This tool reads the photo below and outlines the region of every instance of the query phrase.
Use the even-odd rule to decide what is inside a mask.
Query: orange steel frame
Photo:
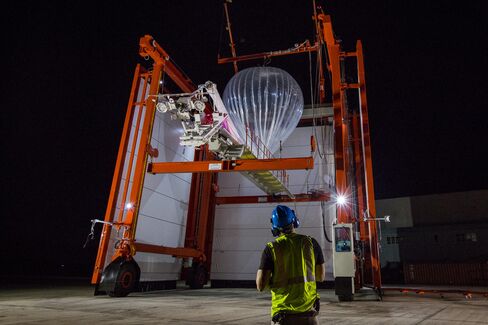
[[[329,62],[328,68],[331,73],[332,103],[334,114],[336,186],[336,194],[348,197],[355,195],[358,203],[357,212],[360,236],[361,241],[368,240],[365,262],[367,278],[360,280],[372,283],[375,288],[381,289],[381,274],[377,232],[375,219],[376,215],[373,180],[371,150],[366,95],[364,64],[361,41],[357,41],[356,52],[342,52],[339,42],[335,39],[330,16],[322,14],[318,14],[318,19],[321,23],[323,39],[327,47]],[[355,157],[348,157],[349,141],[349,129],[352,123],[346,123],[349,115],[345,97],[346,89],[359,89],[359,114],[354,114],[352,118],[353,135],[358,139],[354,147]],[[347,85],[343,80],[343,72],[340,64],[348,57],[356,58],[358,78],[357,83]],[[339,223],[353,223],[353,206],[339,205],[337,215]],[[354,159],[356,174],[353,179],[348,179],[350,162]],[[368,210],[371,220],[365,221],[363,216]],[[352,183],[356,183],[356,193],[351,193]]]
[[[124,167],[123,163],[125,158],[130,137],[131,124],[133,121],[135,107],[138,106],[141,112],[143,104],[136,102],[141,82],[144,82],[143,97],[147,89],[148,80],[156,75],[147,72],[138,64],[135,70],[123,131],[117,157],[114,175],[104,220],[113,224],[117,230],[130,223],[122,221],[122,214],[118,215],[117,220],[115,220],[116,202],[119,195],[119,189],[122,182],[122,174]],[[107,255],[112,230],[112,224],[105,224],[103,226],[98,252],[92,277],[92,283],[95,284],[99,283]],[[126,255],[132,249],[126,242],[112,259],[122,255]],[[128,187],[128,181],[124,185],[123,197],[126,198]],[[128,170],[132,169],[134,155],[132,154],[130,158],[130,162]],[[141,119],[139,113],[136,124],[139,129]],[[136,168],[142,169],[139,163]],[[155,69],[156,73],[160,72],[160,69]],[[132,153],[134,153],[134,146],[132,146]],[[133,196],[137,191],[132,192]]]
[[[331,74],[332,101],[334,113],[336,188],[337,194],[349,197],[355,194],[358,204],[358,219],[360,236],[360,240],[368,240],[365,262],[368,278],[362,280],[373,284],[374,288],[381,288],[381,274],[378,241],[376,225],[376,214],[374,194],[371,148],[366,93],[364,62],[361,41],[357,41],[356,52],[343,52],[338,41],[334,37],[330,15],[319,14],[318,19],[322,24],[323,38],[327,47],[329,58],[329,70]],[[359,114],[353,115],[352,126],[354,135],[358,137],[358,141],[355,147],[356,157],[352,157],[348,157],[349,140],[348,135],[348,128],[350,124],[344,123],[348,118],[347,106],[345,102],[345,93],[347,89],[359,89]],[[343,82],[341,63],[348,57],[356,58],[358,78],[357,83],[347,84]],[[344,223],[354,222],[352,215],[352,206],[339,205],[337,213],[338,223]],[[356,175],[355,179],[348,179],[349,161],[355,158]],[[351,185],[355,181],[357,193],[351,193]],[[367,215],[371,220],[365,221],[363,216],[366,211]],[[359,129],[357,118],[360,118]]]
[[[169,76],[183,92],[192,92],[196,88],[189,78],[169,60],[169,55],[148,35],[141,38],[139,52],[142,57],[152,59],[154,63],[151,71],[145,71],[140,65],[136,66],[126,117],[105,217],[105,221],[112,223],[116,229],[124,229],[123,240],[112,256],[112,260],[120,256],[131,257],[138,251],[173,255],[177,257],[192,257],[203,263],[210,270],[211,247],[215,204],[305,201],[325,201],[330,199],[329,194],[312,195],[298,194],[294,200],[283,197],[214,197],[217,186],[217,172],[286,169],[304,169],[313,168],[312,157],[298,158],[258,160],[212,161],[212,155],[205,146],[195,151],[194,162],[160,162],[148,164],[148,156],[156,156],[158,152],[150,147],[150,138],[155,111],[155,101],[149,99],[141,103],[135,103],[141,81],[144,80],[143,99],[159,94],[159,82],[163,73]],[[218,63],[233,63],[235,72],[239,61],[310,52],[317,52],[319,59],[320,104],[325,102],[325,80],[321,49],[324,44],[327,49],[328,64],[325,68],[329,71],[334,119],[334,135],[336,178],[336,195],[356,196],[357,207],[351,205],[337,206],[338,223],[359,223],[360,240],[365,244],[365,277],[360,283],[371,283],[377,289],[381,289],[381,279],[378,246],[370,138],[362,44],[357,40],[356,52],[344,52],[334,35],[330,16],[321,13],[314,15],[317,32],[317,42],[311,46],[308,42],[303,46],[293,50],[266,52],[236,57],[234,49],[231,58],[218,58]],[[146,171],[153,173],[193,172],[192,176],[185,242],[185,247],[167,247],[137,243],[134,240],[140,199]],[[145,104],[146,110],[135,168],[129,201],[135,205],[129,210],[124,221],[121,212],[118,219],[114,221],[118,193],[122,180],[123,164],[128,145],[131,125],[136,105],[141,109]],[[104,224],[91,283],[99,283],[107,255],[112,225]],[[344,83],[341,65],[348,58],[356,58],[358,77],[357,83]],[[358,89],[360,111],[350,117],[347,111],[346,89]],[[220,164],[220,171],[209,170],[209,164]],[[128,181],[123,187],[123,198],[127,193]],[[353,156],[349,158],[350,143],[353,143]],[[352,184],[356,184],[356,193],[351,193]],[[350,127],[354,139],[350,142],[349,135]],[[371,219],[364,221],[363,214]],[[356,172],[350,170],[351,162]],[[135,123],[140,124],[140,115]],[[354,220],[354,212],[359,219]],[[148,84],[150,91],[146,94]]]
[[[374,288],[381,289],[381,279],[375,203],[370,136],[369,131],[364,64],[364,60],[361,41],[357,40],[355,52],[344,52],[341,48],[340,43],[335,37],[330,16],[323,13],[314,12],[314,17],[317,36],[317,41],[312,45],[307,41],[304,46],[289,50],[267,52],[238,56],[232,50],[232,57],[224,58],[218,58],[218,63],[233,63],[235,68],[237,62],[310,52],[316,52],[318,57],[319,81],[319,98],[321,105],[325,100],[325,77],[322,56],[322,45],[326,45],[327,51],[328,63],[325,67],[330,74],[330,88],[333,106],[336,192],[335,196],[342,195],[351,199],[355,198],[358,206],[348,205],[337,205],[337,218],[339,223],[358,223],[360,239],[365,245],[364,259],[365,271],[363,280],[358,273],[356,278],[360,278],[360,287],[366,283],[372,284]],[[357,66],[357,83],[344,83],[344,71],[342,66],[347,58],[355,58]],[[349,89],[357,89],[359,97],[359,111],[351,117],[348,111],[345,92]],[[231,203],[257,203],[259,197],[240,199],[236,197],[217,198],[217,202],[222,204]],[[352,149],[353,157],[349,156],[350,143],[354,144]],[[349,131],[352,131],[353,141],[349,140]],[[355,184],[356,192],[352,192],[352,184]],[[354,171],[350,167],[352,162],[354,166]],[[364,216],[369,217],[365,221]]]
[[[216,205],[225,204],[246,204],[269,203],[299,202],[330,201],[330,193],[322,193],[320,194],[296,194],[294,199],[284,195],[270,196],[272,195],[264,196],[245,196],[223,197],[216,197]]]
[[[165,254],[183,258],[193,258],[204,265],[207,272],[210,270],[213,234],[213,223],[216,200],[215,194],[217,186],[217,172],[227,172],[290,169],[306,169],[313,168],[313,157],[281,159],[263,159],[224,161],[213,160],[213,156],[206,146],[201,146],[195,153],[193,162],[160,162],[148,163],[148,157],[156,158],[159,152],[150,145],[156,102],[154,98],[160,93],[160,82],[164,73],[184,92],[193,92],[196,88],[189,78],[169,60],[169,56],[150,35],[140,38],[139,54],[146,59],[151,58],[154,62],[151,70],[147,71],[139,65],[136,66],[127,111],[108,202],[98,252],[92,277],[92,284],[99,284],[106,260],[113,228],[118,232],[123,229],[123,235],[111,257],[112,261],[121,256],[129,260],[138,252]],[[185,241],[184,247],[168,247],[139,243],[135,241],[136,227],[144,181],[145,173],[192,173]],[[132,144],[124,181],[123,174],[124,166],[134,119],[138,130],[143,119],[140,136],[135,132]],[[117,199],[120,193],[122,198],[118,215],[115,215]],[[221,166],[220,170],[209,170],[209,164]],[[141,89],[142,83],[141,102],[137,102],[137,97]],[[128,209],[124,209],[126,201],[133,205]],[[136,117],[135,107],[140,108]],[[137,155],[134,150],[139,143]],[[133,180],[130,184],[131,175]]]
[[[156,42],[151,36],[147,35],[140,39],[139,54],[146,59],[151,58],[154,62],[151,71],[147,71],[138,64],[135,71],[125,120],[107,207],[104,220],[109,223],[104,224],[92,278],[92,284],[99,284],[107,255],[113,226],[118,231],[123,230],[122,239],[111,258],[113,260],[120,256],[131,258],[136,251],[149,252],[157,252],[182,257],[193,257],[202,261],[206,260],[203,249],[198,249],[199,246],[179,248],[164,247],[135,243],[134,239],[136,231],[137,220],[145,175],[149,156],[157,156],[157,150],[150,147],[150,141],[155,113],[155,102],[152,98],[160,93],[160,81],[164,73],[169,76],[182,91],[190,92],[196,89],[193,83],[169,60],[169,56]],[[138,130],[142,119],[143,110],[145,106],[144,120],[140,137],[135,133],[130,157],[122,193],[122,202],[117,220],[115,218],[116,204],[122,182],[122,174],[124,167],[124,162],[127,151],[134,114],[135,107],[139,108],[136,124],[136,130]],[[210,190],[211,184],[207,182],[197,184],[194,180],[199,174],[192,174],[192,189],[194,193],[203,187],[210,198],[213,194]],[[129,187],[130,185],[130,195],[128,202],[134,204],[126,213],[123,219],[124,208]],[[143,83],[142,102],[136,102],[141,83]],[[132,175],[133,179],[132,186],[129,181],[132,171],[132,165],[135,160],[135,167]],[[136,159],[134,155],[137,142],[139,145]],[[194,159],[201,159],[200,155],[196,154]],[[194,218],[189,215],[190,224]],[[206,234],[204,233],[199,236],[204,238]],[[190,207],[189,214],[194,212]],[[150,90],[146,93],[148,85]]]
[[[148,172],[155,174],[160,173],[182,173],[197,172],[202,173],[229,172],[252,171],[281,170],[313,169],[314,163],[312,157],[304,157],[300,158],[259,159],[227,160],[212,160],[196,162],[175,162],[155,163],[149,164]]]

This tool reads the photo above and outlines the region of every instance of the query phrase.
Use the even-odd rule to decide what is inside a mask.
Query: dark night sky
[[[82,249],[92,218],[103,216],[111,180],[134,67],[141,59],[138,55],[138,38],[145,34],[152,34],[197,85],[212,79],[222,92],[232,73],[231,65],[219,66],[215,61],[220,47],[222,55],[228,55],[227,37],[223,28],[222,1],[160,1],[36,2],[11,1],[3,5],[2,18],[3,48],[1,142],[2,160],[1,259],[20,261],[0,273],[17,272],[48,275],[57,274],[89,275],[95,255],[96,245]],[[364,43],[376,197],[382,198],[481,189],[488,189],[488,177],[484,157],[488,156],[487,135],[487,63],[488,7],[485,1],[364,1],[337,0],[326,2],[325,11],[331,15],[336,35],[343,40],[344,50],[352,50],[357,38]],[[311,1],[233,0],[231,13],[238,54],[290,48],[294,44],[313,37]],[[269,65],[287,69],[299,80],[306,80],[308,73],[308,56],[273,59]],[[305,83],[304,93],[310,91]]]

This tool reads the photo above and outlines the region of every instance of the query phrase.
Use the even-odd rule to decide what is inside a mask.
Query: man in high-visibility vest
[[[272,306],[271,311],[272,323],[283,324],[318,324],[317,315],[320,307],[318,294],[316,290],[316,281],[325,281],[325,267],[323,254],[321,248],[314,238],[298,234],[294,231],[299,225],[299,221],[294,211],[287,206],[279,205],[273,210],[271,219],[273,236],[278,237],[274,241],[267,244],[262,254],[261,261],[256,277],[256,283],[258,291],[262,291],[267,285],[271,289],[272,299]]]

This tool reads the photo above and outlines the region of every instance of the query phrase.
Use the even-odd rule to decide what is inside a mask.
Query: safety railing
[[[246,127],[245,141],[245,145],[248,150],[258,159],[275,159],[275,158],[271,151],[267,147],[263,141],[256,135],[252,131],[249,127]],[[289,176],[286,172],[286,170],[274,170],[270,172],[286,187],[288,187],[289,181]]]

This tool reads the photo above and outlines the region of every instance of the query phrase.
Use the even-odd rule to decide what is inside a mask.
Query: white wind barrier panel
[[[255,280],[256,272],[259,266],[261,254],[267,242],[274,240],[270,230],[270,221],[271,213],[276,204],[260,203],[262,204],[240,204],[220,205],[216,207],[211,276],[211,280]],[[316,152],[314,156],[314,169],[307,171],[303,170],[289,171],[290,177],[290,183],[289,188],[292,193],[305,193],[319,189],[330,191],[333,187],[334,171],[332,127],[316,127],[320,145],[325,138],[326,151]],[[321,245],[326,262],[326,280],[333,280],[332,271],[332,248],[325,238],[324,233],[324,218],[327,236],[331,239],[332,223],[336,216],[335,206],[329,202],[325,203],[323,212],[320,202],[305,202],[301,203],[285,203],[297,212],[301,224],[296,232],[314,237]],[[219,196],[266,195],[246,178],[237,173],[221,173],[219,177]],[[282,158],[310,156],[310,138],[313,128],[309,127],[296,128],[283,145]],[[279,152],[274,154],[279,157]]]
[[[160,174],[154,175],[146,173],[144,183],[136,231],[136,242],[174,247],[182,247],[184,243],[191,178],[191,174]],[[160,156],[154,160],[164,162],[187,161],[193,161],[193,149],[185,147],[179,145],[179,137],[182,132],[180,122],[171,120],[170,114],[162,114],[156,111],[151,141],[151,146],[158,149]],[[181,268],[181,260],[167,255],[137,252],[135,258],[141,269],[141,281],[152,281],[175,280],[179,279]],[[115,213],[116,221],[122,206],[123,185],[126,179],[126,173],[136,130],[136,118],[134,118],[123,172],[123,176]],[[122,236],[113,229],[105,266],[110,262],[117,238]],[[144,120],[141,119],[137,133],[139,137]],[[130,181],[131,186],[133,178],[134,161]],[[130,196],[130,186],[129,187],[126,204]],[[134,115],[138,116],[139,108],[137,107]],[[137,102],[141,100],[141,92],[140,91]],[[137,157],[138,144],[135,151]],[[126,217],[124,212],[122,220]]]

